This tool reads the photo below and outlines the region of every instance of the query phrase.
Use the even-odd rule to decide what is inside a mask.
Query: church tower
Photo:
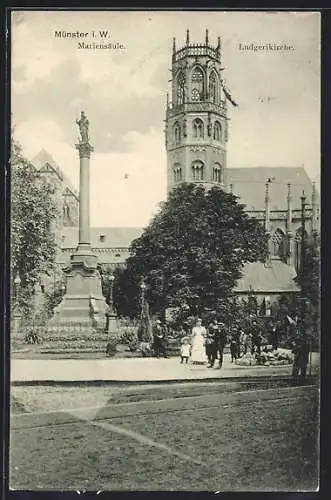
[[[225,190],[226,146],[228,135],[227,112],[226,99],[221,82],[222,77],[221,46],[219,36],[216,48],[209,45],[208,30],[206,32],[205,43],[200,44],[190,43],[190,35],[187,29],[186,45],[176,50],[176,42],[173,38],[172,69],[172,92],[171,103],[167,95],[167,105],[165,125],[165,139],[167,154],[167,180],[168,192],[182,182],[195,182],[210,187],[217,184]]]

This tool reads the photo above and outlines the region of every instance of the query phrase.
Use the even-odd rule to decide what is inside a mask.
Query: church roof
[[[137,227],[91,227],[90,230],[91,247],[100,249],[105,248],[129,248],[133,240],[139,237],[143,233],[143,228]],[[63,227],[61,232],[62,238],[62,248],[75,248],[78,244],[78,234],[79,230],[78,227]]]
[[[66,176],[61,169],[54,160],[52,156],[43,148],[36,156],[31,162],[39,172],[47,163],[51,166],[58,176],[74,195],[79,200],[79,195],[76,189],[71,182]]]
[[[287,201],[288,183],[292,184],[292,209],[301,209],[301,202],[300,198],[304,189],[307,199],[307,203],[311,203],[312,183],[305,171],[303,167],[246,167],[244,168],[227,168],[227,181],[228,189],[232,183],[233,194],[240,197],[239,202],[245,204],[248,210],[253,211],[263,211],[265,208],[265,185],[268,178],[272,181],[269,186],[270,206],[271,210],[287,210]]]
[[[279,260],[271,260],[271,263],[267,266],[261,262],[247,263],[243,269],[243,275],[238,281],[234,291],[243,293],[251,291],[258,293],[273,293],[296,292],[300,290],[294,280],[296,276],[296,272],[294,268]]]

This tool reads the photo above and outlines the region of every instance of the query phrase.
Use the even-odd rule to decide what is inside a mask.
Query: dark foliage
[[[167,307],[177,308],[181,315],[191,316],[213,310],[218,312],[226,308],[234,286],[240,277],[243,264],[259,260],[264,261],[267,253],[267,237],[264,229],[258,221],[249,217],[233,195],[215,187],[207,191],[203,187],[186,183],[171,192],[167,201],[162,205],[161,210],[141,236],[131,244],[131,255],[127,262],[127,268],[121,274],[119,286],[122,295],[120,309],[128,312],[132,307],[136,314],[139,310],[140,292],[139,284],[144,280],[147,286],[146,294],[152,314],[163,314]]]

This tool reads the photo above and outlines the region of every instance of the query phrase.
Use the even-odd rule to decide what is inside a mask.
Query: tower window
[[[182,180],[182,169],[180,165],[179,164],[175,164],[173,170],[173,178],[174,182],[178,182]]]
[[[178,122],[176,122],[174,126],[174,136],[175,144],[179,144],[181,140],[181,128]]]
[[[201,100],[200,97],[200,93],[197,88],[196,90],[195,87],[192,91],[192,101],[196,102]]]
[[[213,168],[213,181],[220,183],[223,182],[223,170],[219,163],[215,163],[214,167]]]
[[[210,76],[209,81],[209,100],[214,103],[218,103],[218,83],[216,73],[213,71]]]
[[[204,90],[204,76],[203,71],[199,68],[195,68],[192,74],[192,80],[191,78],[192,87],[192,91],[191,95],[192,101],[199,101],[203,100]]]
[[[222,129],[221,125],[217,120],[214,125],[214,129],[213,138],[215,141],[221,141],[222,139]]]
[[[185,87],[185,78],[182,72],[178,75],[177,82],[177,104],[179,105],[184,103]]]
[[[101,234],[99,237],[100,242],[104,242],[105,240],[105,235]]]
[[[192,179],[195,181],[200,181],[204,180],[204,165],[203,163],[199,161],[195,161],[192,165]]]
[[[198,118],[194,120],[192,125],[193,127],[193,137],[196,138],[204,138],[204,124],[202,120]]]

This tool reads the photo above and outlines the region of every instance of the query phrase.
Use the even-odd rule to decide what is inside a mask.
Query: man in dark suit
[[[224,348],[226,344],[227,338],[227,334],[225,324],[221,322],[220,322],[216,324],[216,327],[214,331],[214,338],[216,347],[215,352],[215,356],[213,359],[211,366],[213,366],[216,359],[218,353],[219,359],[219,364],[218,369],[222,368],[223,360],[223,354]]]
[[[216,331],[218,327],[217,328],[216,320],[209,325],[208,330],[207,336],[205,342],[205,347],[206,353],[209,363],[208,368],[212,368],[216,359],[217,355],[217,349],[215,340],[214,336]]]
[[[294,332],[294,336],[292,340],[292,350],[294,357],[292,375],[295,380],[299,379],[305,379],[307,371],[307,367],[309,359],[310,346],[309,337],[306,330],[305,326],[302,321],[298,318]]]
[[[157,358],[161,356],[167,358],[166,347],[165,334],[165,330],[160,320],[157,320],[153,328],[153,345],[155,354]]]
[[[252,355],[255,351],[258,355],[261,353],[262,337],[261,325],[255,320],[253,320],[251,324],[250,331],[250,332],[252,336],[252,346],[251,353]]]

